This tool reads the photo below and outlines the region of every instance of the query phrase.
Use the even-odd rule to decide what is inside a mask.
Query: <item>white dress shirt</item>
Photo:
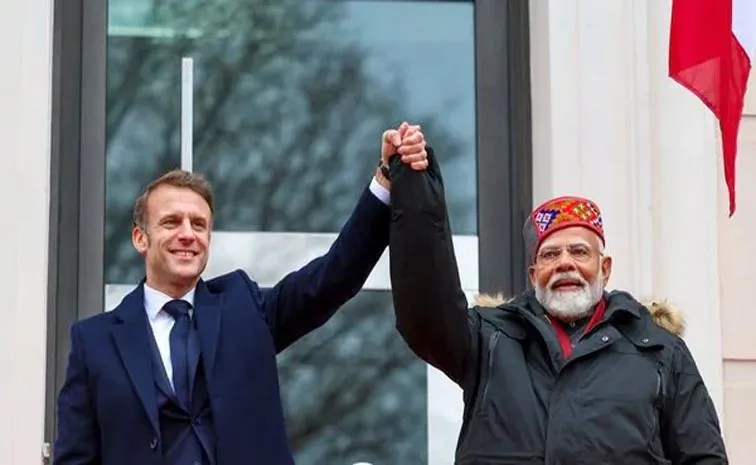
[[[170,333],[175,322],[174,318],[164,310],[162,309],[165,304],[174,299],[167,295],[150,287],[145,282],[144,289],[144,305],[156,344],[158,348],[169,381],[173,387],[172,375],[173,371],[171,360],[170,341]],[[193,288],[181,299],[193,305],[194,299],[195,289]]]
[[[369,188],[370,190],[380,201],[386,205],[390,205],[390,191],[383,187],[374,177],[371,182]]]
[[[152,331],[155,340],[169,381],[173,387],[172,375],[173,371],[171,360],[170,341],[170,333],[175,322],[174,318],[162,309],[165,304],[174,299],[167,295],[159,291],[152,288],[145,283],[144,288],[144,305]],[[390,192],[379,184],[374,177],[368,189],[384,204],[389,205],[390,201]],[[193,306],[194,302],[195,289],[194,288],[181,298]],[[190,315],[193,313],[190,308]]]

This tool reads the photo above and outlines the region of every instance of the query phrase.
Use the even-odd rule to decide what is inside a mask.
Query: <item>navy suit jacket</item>
[[[294,464],[286,436],[277,375],[276,354],[309,332],[325,323],[337,309],[359,291],[388,244],[389,208],[366,189],[351,216],[328,253],[285,277],[272,289],[262,289],[241,270],[198,283],[195,295],[195,312],[217,442],[217,465],[259,464],[264,465]],[[139,285],[111,312],[99,314],[72,324],[71,347],[66,379],[58,398],[58,432],[52,462],[57,465],[161,465],[161,444],[149,338],[153,338],[143,303],[143,286]]]

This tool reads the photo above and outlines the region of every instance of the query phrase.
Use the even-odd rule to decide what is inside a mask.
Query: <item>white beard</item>
[[[537,300],[549,314],[562,321],[570,322],[586,317],[590,314],[603,295],[603,277],[600,269],[598,274],[592,283],[588,283],[577,271],[554,274],[545,287],[535,286],[535,294]],[[580,289],[572,291],[562,291],[552,289],[553,284],[562,279],[569,279],[578,281],[583,285]]]

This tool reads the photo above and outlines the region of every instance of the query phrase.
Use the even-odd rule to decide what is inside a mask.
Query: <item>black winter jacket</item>
[[[430,167],[426,172],[415,172],[394,157],[391,161],[391,196],[390,269],[397,328],[414,353],[446,374],[463,389],[465,409],[455,460],[457,465],[512,464],[585,465],[654,464],[728,464],[715,408],[684,340],[657,325],[646,308],[625,292],[606,293],[607,306],[604,320],[582,338],[566,361],[555,333],[531,290],[495,308],[469,308],[460,283],[445,204],[442,175],[433,153],[429,149]]]

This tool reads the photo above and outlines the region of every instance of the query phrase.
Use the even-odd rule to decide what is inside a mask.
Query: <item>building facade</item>
[[[549,196],[570,193],[593,197],[604,210],[608,250],[616,258],[611,286],[629,290],[643,298],[665,298],[685,312],[686,337],[720,414],[733,464],[749,464],[756,400],[756,343],[748,331],[748,264],[756,253],[748,238],[756,226],[756,113],[756,91],[749,95],[741,130],[738,170],[738,212],[728,219],[716,121],[697,99],[668,78],[666,64],[671,0],[396,1],[156,2],[149,0],[42,2],[4,2],[0,7],[0,48],[7,64],[0,76],[0,138],[5,227],[0,256],[6,258],[0,289],[6,297],[0,334],[0,352],[9,382],[0,383],[0,394],[11,401],[0,427],[0,463],[18,465],[42,461],[46,443],[54,440],[55,398],[65,373],[70,323],[113,307],[140,279],[140,261],[129,244],[130,208],[141,186],[168,168],[182,166],[204,173],[215,186],[218,208],[208,276],[242,267],[265,286],[328,248],[374,167],[379,135],[384,127],[404,120],[419,121],[443,158],[456,249],[465,292],[518,292],[526,286],[519,228],[529,209]],[[387,262],[384,256],[361,293],[329,323],[280,356],[279,371],[292,442],[299,463],[452,463],[462,410],[460,390],[410,354],[393,329]],[[325,408],[320,399],[338,399]]]

